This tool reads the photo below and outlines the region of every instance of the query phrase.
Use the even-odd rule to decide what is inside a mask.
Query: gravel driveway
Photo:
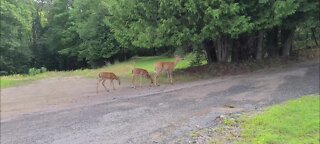
[[[312,61],[288,67],[257,71],[252,73],[234,76],[228,76],[182,84],[168,85],[157,87],[145,87],[132,90],[129,85],[122,85],[118,90],[107,93],[101,89],[99,95],[95,94],[95,86],[96,80],[77,77],[63,78],[53,78],[34,82],[28,85],[5,89],[1,91],[1,144],[46,144],[50,143],[57,144],[77,144],[150,143],[176,143],[178,138],[186,135],[191,131],[212,125],[215,118],[222,114],[252,110],[292,99],[308,94],[319,94],[319,61]],[[233,106],[233,109],[226,106]]]

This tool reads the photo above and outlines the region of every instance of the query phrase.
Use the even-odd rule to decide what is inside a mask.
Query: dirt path
[[[221,79],[202,81],[198,81],[189,83],[170,85],[165,85],[149,87],[148,84],[142,86],[135,89],[131,88],[131,84],[125,81],[121,86],[115,84],[116,90],[110,90],[110,92],[106,92],[103,87],[99,84],[99,94],[96,93],[96,79],[83,78],[78,76],[72,77],[59,77],[46,79],[33,82],[27,85],[3,89],[1,92],[1,121],[6,121],[24,115],[35,113],[43,113],[77,107],[114,101],[119,99],[123,99],[169,92],[178,90],[191,88],[195,86],[209,84],[221,81],[225,79]],[[106,82],[107,87],[111,88],[109,83]]]
[[[77,77],[59,78],[53,78],[34,82],[28,85],[5,89],[1,91],[1,143],[124,143],[151,143],[155,142],[164,143],[179,143],[179,138],[191,130],[211,125],[216,116],[227,113],[254,109],[280,102],[307,94],[319,93],[319,61],[313,61],[285,68],[278,68],[242,75],[222,77],[182,84],[168,85],[157,87],[145,87],[137,89],[133,89],[127,84],[122,85],[118,90],[107,93],[101,88],[98,96],[95,92],[96,80]],[[228,108],[224,105],[231,105],[236,108]]]
[[[158,94],[191,88],[197,86],[201,86],[215,83],[223,81],[227,81],[222,77],[216,79],[197,81],[189,83],[185,83],[172,85],[165,85],[149,87],[146,83],[143,86],[136,89],[131,88],[131,83],[124,80],[120,86],[115,83],[116,90],[110,90],[110,92],[106,92],[103,87],[99,84],[99,94],[96,93],[96,84],[97,80],[92,78],[84,78],[77,76],[72,77],[58,77],[40,80],[33,82],[30,84],[16,87],[8,88],[1,90],[1,121],[5,121],[25,115],[36,113],[43,113],[77,107],[114,101],[118,99],[123,99],[156,94]],[[107,87],[111,89],[110,84],[106,82]],[[230,79],[238,76],[233,76],[228,78]]]

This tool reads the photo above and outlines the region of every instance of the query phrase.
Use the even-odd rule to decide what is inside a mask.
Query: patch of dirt
[[[20,86],[3,89],[1,91],[1,121],[6,121],[26,114],[41,113],[66,109],[108,102],[112,102],[116,100],[144,96],[150,94],[157,94],[175,91],[182,89],[189,88],[207,83],[211,83],[211,81],[200,81],[170,85],[152,86],[151,88],[146,82],[142,87],[138,87],[135,89],[131,88],[131,83],[124,81],[120,86],[115,83],[116,90],[111,90],[107,93],[101,84],[99,87],[99,94],[96,93],[96,86],[97,80],[93,78],[84,78],[76,76],[71,77],[57,77],[35,81],[27,85]],[[106,86],[111,89],[111,84],[107,81]],[[127,103],[129,105],[133,104]]]

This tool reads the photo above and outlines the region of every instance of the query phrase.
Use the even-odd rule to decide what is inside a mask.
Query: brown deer
[[[157,82],[157,78],[161,73],[162,72],[166,72],[168,77],[168,79],[172,85],[173,83],[172,76],[173,70],[174,72],[175,67],[177,64],[181,59],[179,56],[175,56],[175,61],[173,62],[156,62],[155,65],[155,72],[156,72],[154,80],[155,81],[154,84],[159,86],[159,84]]]
[[[120,81],[119,77],[114,74],[115,73],[109,72],[100,72],[98,75],[98,79],[96,91],[97,95],[98,93],[98,88],[101,81],[102,81],[102,84],[107,92],[108,92],[110,91],[106,88],[105,83],[105,82],[108,78],[110,81],[110,86],[112,83],[113,87],[113,90],[115,90],[115,89],[114,85],[113,80],[118,80],[120,86]]]
[[[132,87],[135,88],[136,88],[135,83],[135,79],[138,75],[140,78],[140,87],[143,87],[141,86],[142,78],[143,77],[144,77],[148,79],[150,79],[151,83],[150,85],[154,84],[153,83],[153,80],[151,76],[150,75],[147,70],[139,68],[133,68],[132,71]]]

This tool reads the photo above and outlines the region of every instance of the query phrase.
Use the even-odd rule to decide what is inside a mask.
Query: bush
[[[0,76],[8,75],[8,72],[6,71],[0,71]]]
[[[34,68],[30,68],[28,72],[29,75],[36,75],[41,73],[45,71],[47,71],[47,69],[43,67],[40,69]]]
[[[190,66],[195,66],[202,65],[202,61],[205,61],[205,56],[203,51],[199,48],[195,48],[191,54],[191,57]]]
[[[43,67],[41,67],[41,73],[47,72],[47,68]]]

